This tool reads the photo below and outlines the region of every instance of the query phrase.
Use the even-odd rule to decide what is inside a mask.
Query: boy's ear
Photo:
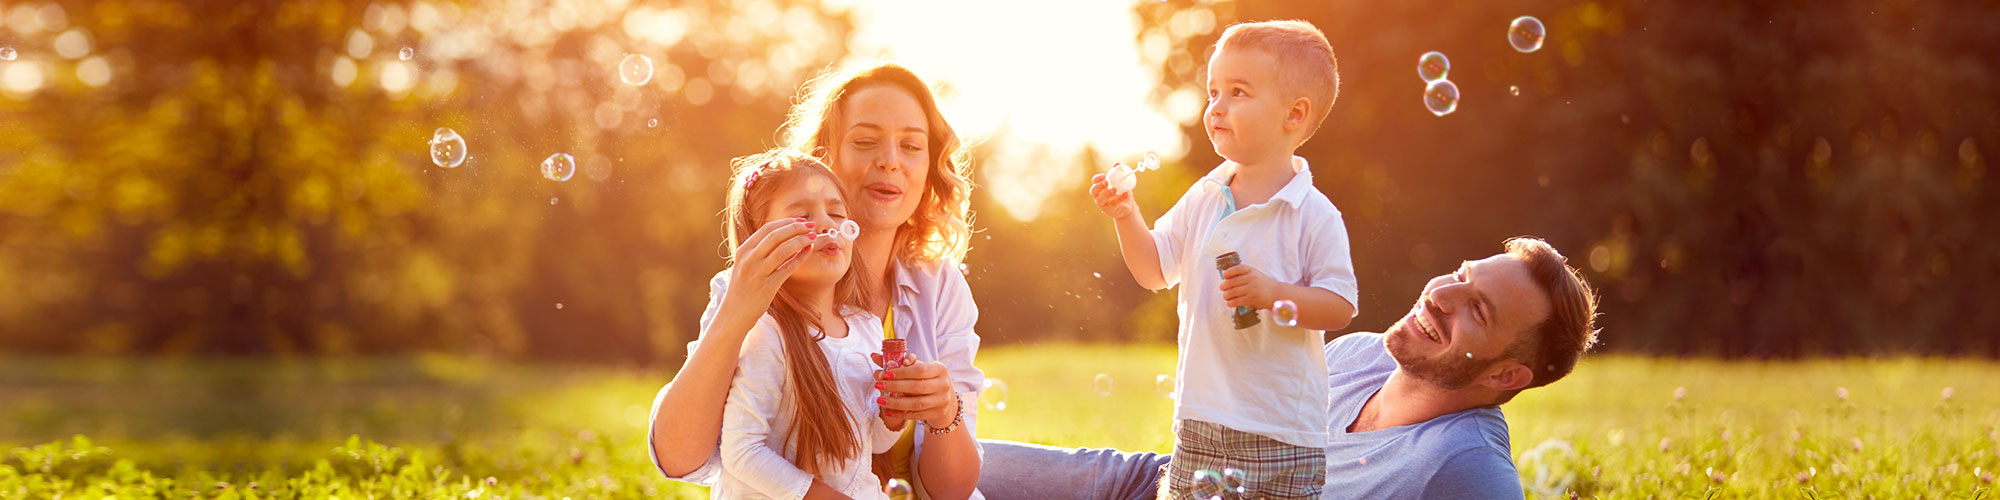
[[[1313,104],[1308,98],[1301,96],[1293,100],[1284,118],[1284,126],[1287,132],[1304,129],[1308,126],[1307,122],[1310,118]]]

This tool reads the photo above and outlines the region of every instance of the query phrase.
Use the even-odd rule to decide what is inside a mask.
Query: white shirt
[[[1169,286],[1178,285],[1177,313],[1179,318],[1175,419],[1201,420],[1303,447],[1322,448],[1327,443],[1328,371],[1321,351],[1323,331],[1276,325],[1265,307],[1256,326],[1236,331],[1219,287],[1222,281],[1215,257],[1236,251],[1242,262],[1276,281],[1330,290],[1358,308],[1357,289],[1346,230],[1339,210],[1314,186],[1307,161],[1292,157],[1293,178],[1267,202],[1241,208],[1224,218],[1225,188],[1237,165],[1227,161],[1199,180],[1150,230],[1160,257],[1162,275]]]
[[[767,314],[749,333],[725,404],[721,441],[722,464],[719,484],[711,491],[711,498],[796,500],[804,496],[815,479],[856,500],[887,498],[870,468],[871,454],[886,452],[900,434],[887,429],[878,414],[870,353],[879,354],[882,337],[881,320],[864,312],[854,311],[843,318],[849,334],[841,338],[825,337],[815,343],[826,358],[840,398],[860,445],[854,457],[837,464],[823,464],[818,476],[810,475],[794,465],[798,458],[790,430],[795,423],[797,386],[792,382],[778,324]]]
[[[907,351],[925,361],[938,361],[945,364],[954,388],[968,404],[964,405],[964,429],[975,436],[978,413],[978,394],[985,382],[984,373],[973,364],[981,338],[973,331],[979,313],[966,280],[955,262],[910,265],[899,263],[896,267],[895,327],[899,337],[907,339]],[[673,476],[660,469],[649,425],[646,447],[653,462],[666,478],[709,486],[715,486],[722,459],[719,450],[694,471],[685,476]],[[701,331],[706,332],[711,324],[729,285],[729,270],[725,269],[712,277],[710,284],[710,300],[700,320]],[[916,432],[913,463],[921,459],[928,433]],[[657,392],[649,422],[654,420],[670,382]],[[976,490],[970,500],[983,500],[983,495]],[[688,343],[688,352],[693,352],[698,341]]]

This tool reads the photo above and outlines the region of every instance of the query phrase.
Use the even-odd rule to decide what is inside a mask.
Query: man
[[[1524,495],[1511,456],[1506,420],[1498,407],[1523,390],[1544,386],[1566,376],[1596,340],[1594,291],[1560,253],[1539,238],[1522,237],[1506,240],[1504,253],[1462,264],[1456,271],[1430,280],[1408,314],[1382,333],[1348,334],[1324,345],[1332,390],[1325,498],[1520,498]],[[1160,466],[1168,462],[1168,455],[1100,449],[1066,449],[1001,441],[982,441],[985,465],[979,488],[989,499],[1043,498],[1150,499],[1157,492]]]

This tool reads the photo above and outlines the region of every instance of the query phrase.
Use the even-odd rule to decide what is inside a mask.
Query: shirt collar
[[[1291,164],[1294,175],[1280,191],[1273,195],[1272,200],[1284,202],[1294,207],[1299,206],[1314,188],[1309,163],[1303,157],[1291,156]],[[1218,190],[1227,185],[1228,181],[1235,173],[1238,164],[1230,161],[1226,161],[1198,181],[1209,189]]]
[[[899,293],[912,294],[918,293],[918,286],[914,274],[914,265],[903,263],[901,258],[896,258],[897,263],[893,266],[895,273],[895,277],[896,283]]]

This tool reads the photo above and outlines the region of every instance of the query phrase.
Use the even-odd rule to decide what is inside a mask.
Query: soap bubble
[[[1292,301],[1286,300],[1278,300],[1273,304],[1272,309],[1273,320],[1280,325],[1288,327],[1296,327],[1298,324],[1298,312],[1297,307]]]
[[[1542,47],[1546,33],[1543,24],[1536,18],[1532,16],[1522,16],[1513,20],[1508,31],[1509,44],[1516,50],[1523,53],[1535,52]]]
[[[982,389],[979,394],[979,401],[982,407],[989,408],[999,412],[1007,409],[1007,386],[1001,379],[986,377],[982,385]]]
[[[1099,373],[1093,378],[1093,390],[1101,397],[1108,397],[1113,391],[1113,382],[1112,377],[1107,374]]]
[[[439,167],[452,168],[460,166],[466,159],[467,155],[466,144],[462,137],[450,128],[439,128],[434,131],[433,137],[429,142],[430,153],[432,162]]]
[[[906,481],[899,478],[893,478],[889,480],[884,491],[891,500],[907,500],[915,498],[912,494],[912,486]]]
[[[1136,185],[1136,172],[1131,168],[1120,163],[1115,165],[1107,174],[1105,178],[1108,186],[1116,192],[1121,193],[1130,192]]]
[[[1450,80],[1439,80],[1428,85],[1424,94],[1425,107],[1437,116],[1443,116],[1454,112],[1458,106],[1459,94],[1457,87]]]
[[[655,128],[658,126],[659,122],[658,118],[648,119],[647,126],[650,128]]]
[[[18,55],[16,50],[11,47],[0,47],[0,61],[13,61],[17,59]]]
[[[839,234],[843,239],[852,240],[858,237],[860,230],[859,224],[852,219],[842,221],[838,228]]]
[[[1215,499],[1222,498],[1227,489],[1223,475],[1214,470],[1202,469],[1195,472],[1193,476],[1193,485],[1192,492],[1198,499]]]
[[[571,179],[576,171],[576,166],[572,156],[564,153],[556,153],[545,159],[540,166],[543,177],[558,182],[563,182]]]
[[[1136,170],[1141,172],[1158,170],[1160,167],[1160,161],[1157,155],[1153,152],[1148,151],[1145,156],[1138,164]]]
[[[1449,59],[1441,52],[1431,51],[1420,56],[1419,65],[1419,75],[1427,83],[1439,81],[1445,79],[1448,74],[1450,67]]]
[[[1156,393],[1163,398],[1174,399],[1175,381],[1174,376],[1166,374],[1156,374],[1155,387]]]
[[[1509,90],[1511,95],[1516,96],[1520,96],[1520,88],[1517,86],[1510,86]]]
[[[414,49],[410,47],[404,47],[398,52],[399,59],[403,61],[411,61],[414,57]]]
[[[1224,486],[1229,493],[1233,494],[1235,498],[1247,498],[1248,486],[1245,473],[1241,470],[1232,468],[1225,468],[1222,472]]]
[[[618,70],[619,77],[622,82],[629,85],[638,86],[644,85],[650,81],[654,71],[653,64],[649,57],[641,54],[628,54],[621,60]]]

